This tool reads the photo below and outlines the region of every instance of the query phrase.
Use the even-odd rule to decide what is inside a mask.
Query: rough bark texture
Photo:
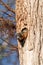
[[[28,36],[25,43],[24,47],[22,48],[19,41],[18,42],[19,56],[20,61],[20,65],[43,65],[43,49],[42,51],[43,47],[43,1],[41,0],[16,0],[16,14],[17,28],[17,33],[19,33],[25,26],[28,30]]]

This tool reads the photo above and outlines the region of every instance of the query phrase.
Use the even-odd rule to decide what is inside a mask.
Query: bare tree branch
[[[1,0],[0,1],[0,3],[1,1],[3,5],[10,11],[15,14],[15,10],[14,10],[6,4]]]
[[[8,42],[2,38],[0,38],[0,39],[4,41],[9,45],[10,45],[11,48],[9,49],[16,50],[18,49],[18,46],[13,45]]]
[[[0,21],[8,21],[12,23],[16,22],[14,21],[12,21],[8,19],[6,19],[2,17],[0,17]]]
[[[5,25],[3,26],[9,29],[8,27],[12,28],[12,26],[15,30],[16,28],[16,24],[13,23],[16,21],[12,21],[8,19],[6,19],[2,17],[0,17],[0,22],[3,21],[2,24],[2,26]]]
[[[14,17],[13,18],[15,17],[13,16],[12,15],[7,13],[8,12],[3,11],[2,12],[10,17]]]

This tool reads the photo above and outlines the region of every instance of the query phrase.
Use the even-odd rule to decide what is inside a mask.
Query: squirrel
[[[19,41],[22,47],[24,47],[24,44],[28,35],[28,29],[27,28],[23,28],[20,33],[17,34],[17,38]]]

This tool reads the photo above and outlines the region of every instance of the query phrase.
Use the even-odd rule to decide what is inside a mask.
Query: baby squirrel
[[[17,38],[19,41],[22,47],[24,47],[24,44],[28,35],[28,29],[27,28],[23,28],[20,33],[17,34]]]

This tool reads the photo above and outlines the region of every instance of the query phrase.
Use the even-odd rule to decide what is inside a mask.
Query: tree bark
[[[43,50],[43,43],[42,45],[43,41],[43,8],[42,10],[43,5],[43,1],[41,0],[16,0],[16,20],[17,26],[16,24],[17,28],[16,26],[17,30],[17,33],[22,32],[20,31],[24,28],[27,28],[28,30],[28,35],[24,45],[24,47],[23,47],[19,44],[21,44],[18,39],[18,45],[19,55],[20,65],[43,65],[43,53],[42,48]]]

